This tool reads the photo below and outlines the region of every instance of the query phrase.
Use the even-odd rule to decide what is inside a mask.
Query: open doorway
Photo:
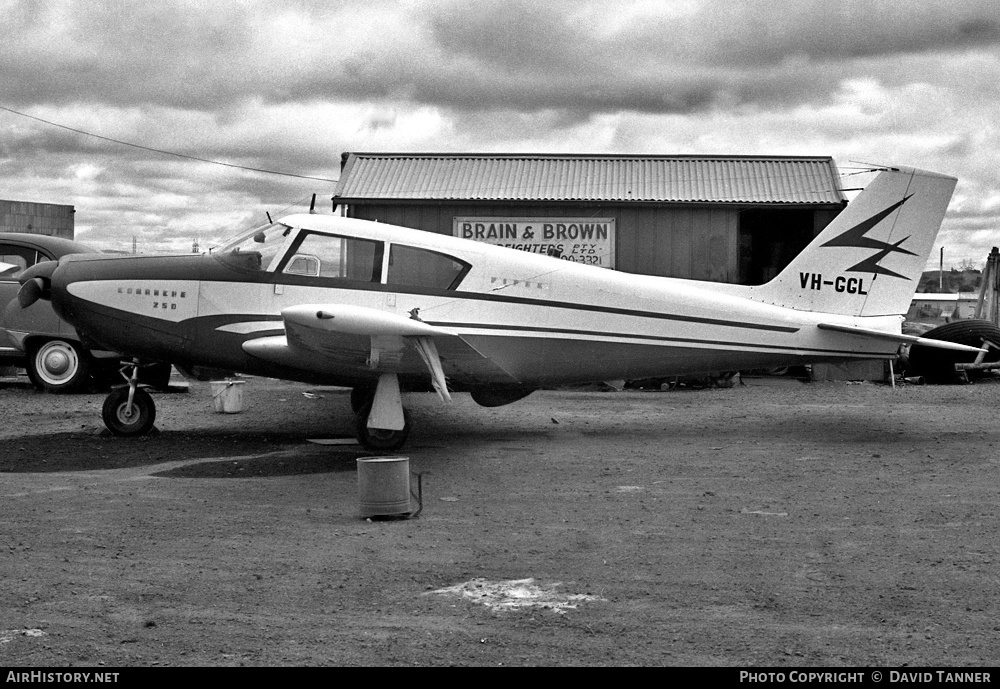
[[[814,211],[797,209],[777,209],[746,209],[739,214],[739,283],[747,285],[761,285],[772,279],[798,255],[811,241],[821,228],[816,227]]]

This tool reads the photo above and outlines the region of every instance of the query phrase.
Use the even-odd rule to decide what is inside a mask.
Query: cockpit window
[[[387,284],[454,290],[459,285],[471,266],[463,261],[435,251],[397,244],[392,244],[390,251]]]
[[[297,243],[281,269],[283,273],[329,278],[373,282],[380,282],[383,251],[381,242],[354,238],[306,232]]]
[[[287,239],[293,228],[287,225],[278,223],[264,225],[241,235],[214,252],[220,259],[229,264],[240,268],[254,270],[266,270],[285,245]]]

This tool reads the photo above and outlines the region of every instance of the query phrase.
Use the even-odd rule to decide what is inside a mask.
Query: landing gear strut
[[[395,374],[382,374],[375,389],[358,387],[352,391],[351,403],[356,415],[355,431],[358,441],[366,448],[377,451],[393,451],[402,447],[408,436],[410,425],[408,415],[402,407],[398,379]]]
[[[122,367],[122,375],[128,380],[128,385],[114,388],[106,398],[102,410],[102,415],[105,425],[112,434],[120,436],[140,436],[146,434],[153,428],[156,412],[154,403],[150,395],[143,389],[138,387],[140,365],[137,359]],[[131,373],[126,376],[125,371],[131,367]]]

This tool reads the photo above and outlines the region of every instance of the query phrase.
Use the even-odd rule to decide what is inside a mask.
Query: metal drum
[[[243,408],[243,386],[246,381],[240,380],[210,381],[213,398],[214,409],[216,413],[222,413],[231,414],[240,413]]]
[[[360,518],[378,516],[407,516],[411,513],[410,502],[410,473],[408,457],[366,457],[357,459],[357,466]]]

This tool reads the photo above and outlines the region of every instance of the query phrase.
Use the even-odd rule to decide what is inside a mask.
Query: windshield
[[[243,269],[262,270],[268,269],[276,257],[280,255],[293,228],[280,223],[272,223],[258,227],[237,237],[213,253],[226,263]]]

